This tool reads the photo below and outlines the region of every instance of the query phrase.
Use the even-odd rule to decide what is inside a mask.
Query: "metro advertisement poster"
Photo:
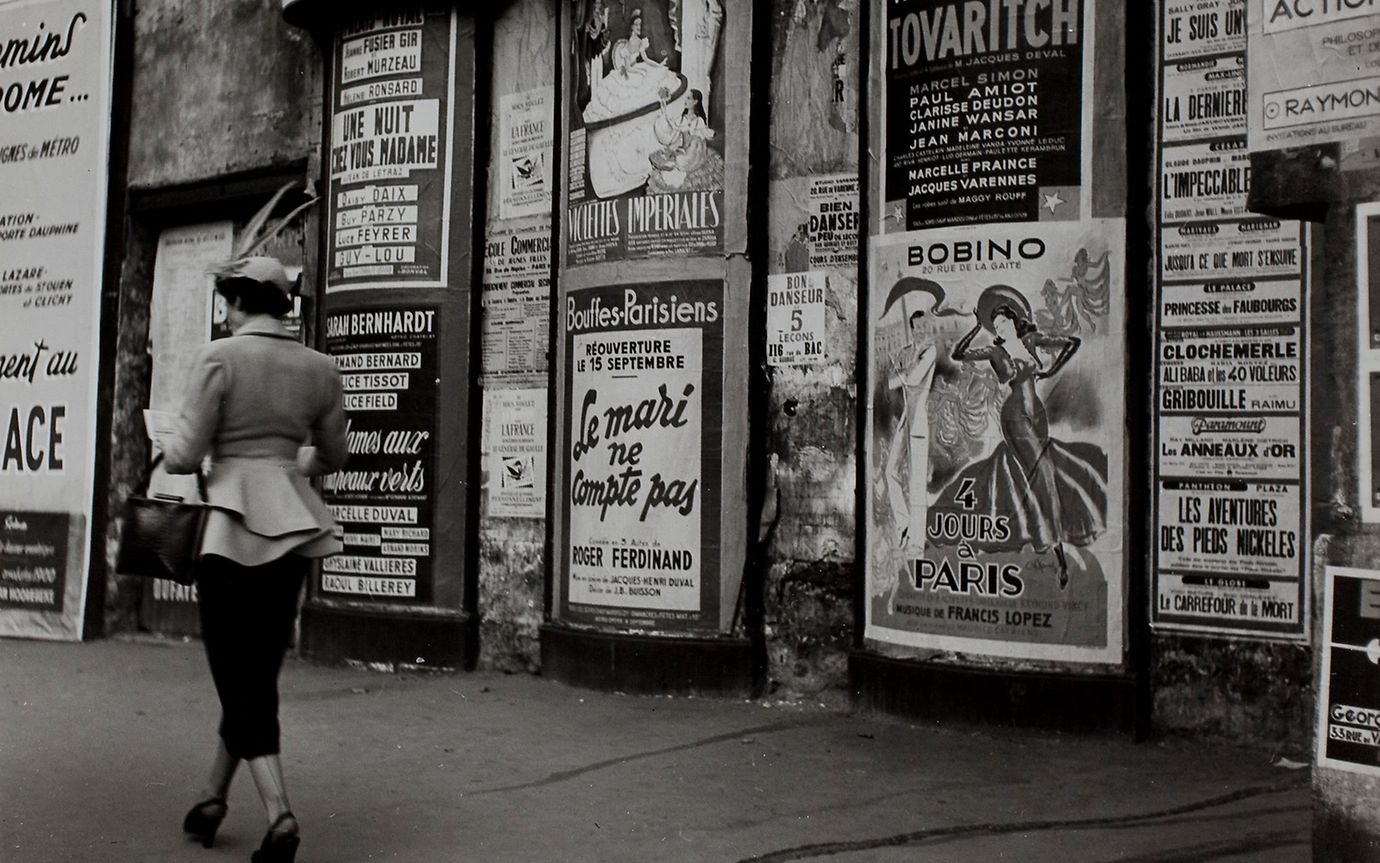
[[[1123,652],[1125,503],[1124,478],[1124,224],[1119,220],[922,230],[875,240],[872,249],[868,441],[866,637],[889,644],[1047,661],[1119,663]]]
[[[719,560],[724,288],[719,281],[680,281],[571,291],[566,304],[565,479],[561,509],[565,538],[562,619],[607,627],[689,631],[717,631],[719,618]]]
[[[113,67],[112,4],[90,0],[34,0],[0,3],[0,32],[5,34],[0,59],[0,118],[0,352],[0,621],[0,635],[79,640],[82,636],[90,553],[105,556],[105,538],[91,542],[94,453],[102,444],[97,438],[102,299]]]

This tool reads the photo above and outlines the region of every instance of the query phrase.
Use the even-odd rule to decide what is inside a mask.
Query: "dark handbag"
[[[116,571],[120,574],[171,580],[187,586],[193,582],[193,565],[201,546],[206,520],[211,508],[206,505],[207,498],[205,479],[199,468],[196,474],[201,502],[187,502],[180,498],[158,496],[150,498],[147,494],[152,474],[164,457],[161,452],[152,461],[141,483],[127,498],[124,508],[124,524],[117,556]]]

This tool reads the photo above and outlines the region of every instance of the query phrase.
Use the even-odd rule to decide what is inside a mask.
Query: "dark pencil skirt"
[[[243,760],[280,752],[277,679],[291,635],[298,597],[310,561],[294,554],[260,566],[246,567],[220,556],[208,555],[199,562],[197,578],[202,639],[222,710],[219,732],[228,753]]]

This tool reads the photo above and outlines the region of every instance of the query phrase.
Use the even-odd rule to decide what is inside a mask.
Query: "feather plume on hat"
[[[286,193],[297,184],[289,182],[278,189],[271,199],[258,210],[245,226],[232,258],[215,264],[207,272],[217,280],[244,278],[274,286],[288,296],[292,295],[293,285],[281,263],[276,258],[254,254],[278,235],[300,215],[317,203],[319,197],[315,195],[309,183],[303,189],[310,199],[292,210],[269,228],[268,224],[270,215]]]

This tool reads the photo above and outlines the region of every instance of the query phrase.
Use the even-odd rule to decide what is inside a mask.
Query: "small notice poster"
[[[549,342],[551,254],[551,217],[545,216],[530,225],[501,230],[493,228],[487,238],[483,263],[482,318],[482,373],[486,379],[510,375],[544,374],[547,368],[547,347]]]
[[[1321,672],[1318,697],[1317,765],[1380,777],[1380,572],[1328,566],[1326,572],[1326,585]]]
[[[500,188],[499,193],[500,218],[507,219],[536,215],[549,215],[551,211],[553,87],[547,86],[499,97],[500,142],[498,160]]]
[[[345,468],[322,479],[323,498],[342,527],[344,552],[321,562],[321,594],[399,602],[430,602],[432,591],[432,544],[434,540],[436,427],[438,412],[438,311],[430,306],[392,309],[338,310],[326,315],[325,345],[342,373],[346,414],[350,417],[349,460]]]
[[[722,452],[723,284],[717,281],[679,281],[572,291],[566,312],[565,483],[561,508],[565,576],[561,618],[571,621],[624,628],[717,631],[719,618],[719,552]]]
[[[806,226],[810,269],[830,269],[851,271],[856,268],[858,260],[860,214],[859,201],[859,182],[857,174],[840,174],[811,178],[809,189],[809,218]]]
[[[334,75],[331,85],[331,116],[327,243],[327,292],[364,287],[441,287],[447,285],[450,203],[448,175],[451,160],[454,96],[450,70],[456,35],[455,13],[423,11],[420,7],[405,7],[385,15],[370,17],[337,32],[334,47]]]
[[[812,365],[824,362],[826,354],[826,293],[828,289],[828,275],[820,272],[772,275],[768,277],[767,340],[767,363],[774,366]]]
[[[1076,220],[1090,215],[1093,40],[1094,3],[1090,0],[984,3],[957,0],[890,0],[878,16],[884,50],[881,171],[882,229],[886,233],[949,225],[1014,221]]]
[[[486,454],[487,482],[487,515],[500,517],[545,518],[546,491],[547,389],[522,389],[518,390],[486,390],[484,394],[484,439],[482,447]]]

